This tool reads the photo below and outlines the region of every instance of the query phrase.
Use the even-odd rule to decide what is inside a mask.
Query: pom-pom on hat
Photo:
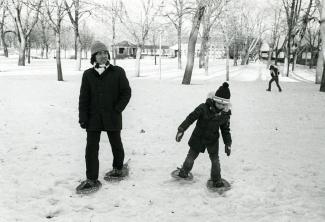
[[[213,100],[215,100],[217,102],[225,104],[229,104],[230,102],[230,98],[231,96],[229,88],[229,84],[226,82],[224,82],[218,89],[215,93],[215,97],[214,95]]]

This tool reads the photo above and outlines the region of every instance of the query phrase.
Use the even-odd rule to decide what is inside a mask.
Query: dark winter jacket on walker
[[[181,124],[177,130],[185,132],[189,126],[197,120],[196,126],[192,134],[188,143],[191,148],[192,149],[198,152],[205,152],[206,147],[213,144],[217,143],[219,139],[219,128],[220,128],[224,143],[230,147],[232,142],[230,131],[230,121],[231,109],[226,112],[220,110],[215,107],[214,102],[211,98],[208,98],[205,103],[200,104],[194,111],[190,113],[187,117]],[[217,150],[209,150],[209,153],[219,152]],[[218,149],[218,146],[211,146],[214,147]]]
[[[79,123],[86,123],[86,129],[89,131],[113,131],[122,129],[122,113],[129,101],[131,96],[131,90],[124,69],[118,66],[109,65],[109,66],[100,76],[94,68],[87,69],[83,74],[79,100]]]
[[[279,84],[279,73],[278,68],[272,65],[270,65],[269,71],[270,69],[271,80],[269,81],[269,85],[267,91],[271,91],[272,82],[275,81],[279,91],[280,93],[282,90]]]

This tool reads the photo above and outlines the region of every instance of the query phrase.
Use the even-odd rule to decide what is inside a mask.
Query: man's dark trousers
[[[96,180],[98,179],[99,165],[98,155],[99,147],[99,143],[100,139],[101,131],[87,131],[87,142],[85,158],[86,160],[86,171],[87,179]],[[122,132],[118,130],[116,131],[107,131],[108,138],[111,145],[113,156],[113,168],[120,169],[122,169],[124,160],[124,152],[123,145],[121,139],[120,132]]]

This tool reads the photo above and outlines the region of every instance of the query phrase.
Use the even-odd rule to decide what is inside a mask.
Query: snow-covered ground
[[[57,82],[55,60],[33,60],[31,65],[17,67],[17,60],[0,58],[0,222],[23,221],[71,221],[75,222],[122,221],[289,221],[325,221],[325,114],[325,94],[319,92],[319,86],[313,83],[314,73],[301,67],[297,68],[293,77],[280,77],[283,93],[278,93],[274,84],[272,92],[265,92],[270,74],[263,63],[253,63],[248,66],[231,67],[230,80],[233,108],[231,123],[233,141],[232,154],[229,158],[224,154],[222,140],[220,154],[222,176],[232,182],[232,189],[223,196],[207,191],[205,184],[209,177],[210,161],[206,153],[200,155],[193,168],[194,181],[190,183],[179,183],[170,178],[170,172],[182,164],[188,150],[187,142],[193,127],[187,131],[181,143],[176,143],[174,138],[178,126],[195,107],[204,101],[209,91],[214,91],[225,79],[225,68],[223,59],[211,63],[209,77],[195,67],[191,86],[180,85],[183,72],[176,69],[176,59],[163,59],[161,81],[158,69],[150,59],[142,60],[141,78],[134,78],[134,60],[122,60],[117,63],[127,70],[133,94],[130,102],[123,114],[124,127],[122,134],[127,159],[131,158],[130,179],[116,183],[108,183],[102,179],[106,171],[111,169],[112,156],[106,134],[102,133],[100,155],[100,179],[103,183],[102,189],[97,193],[87,196],[75,195],[75,188],[85,176],[84,152],[87,134],[78,125],[78,98],[82,72],[74,71],[74,60],[63,60],[64,82]],[[83,69],[90,65],[84,60]]]

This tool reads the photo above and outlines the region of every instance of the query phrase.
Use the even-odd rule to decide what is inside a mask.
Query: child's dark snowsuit
[[[230,148],[232,142],[230,130],[230,120],[231,110],[224,111],[216,107],[213,98],[208,98],[205,103],[200,104],[193,112],[191,112],[178,128],[178,132],[183,132],[187,130],[190,125],[196,121],[197,121],[196,126],[192,134],[188,143],[190,147],[189,151],[181,169],[186,174],[191,171],[195,160],[198,156],[200,152],[204,153],[206,148],[208,151],[212,166],[211,167],[211,179],[214,181],[221,181],[220,167],[219,158],[218,151],[219,153],[219,128],[220,128],[223,139],[225,145]],[[230,97],[230,92],[229,94],[228,100]]]

